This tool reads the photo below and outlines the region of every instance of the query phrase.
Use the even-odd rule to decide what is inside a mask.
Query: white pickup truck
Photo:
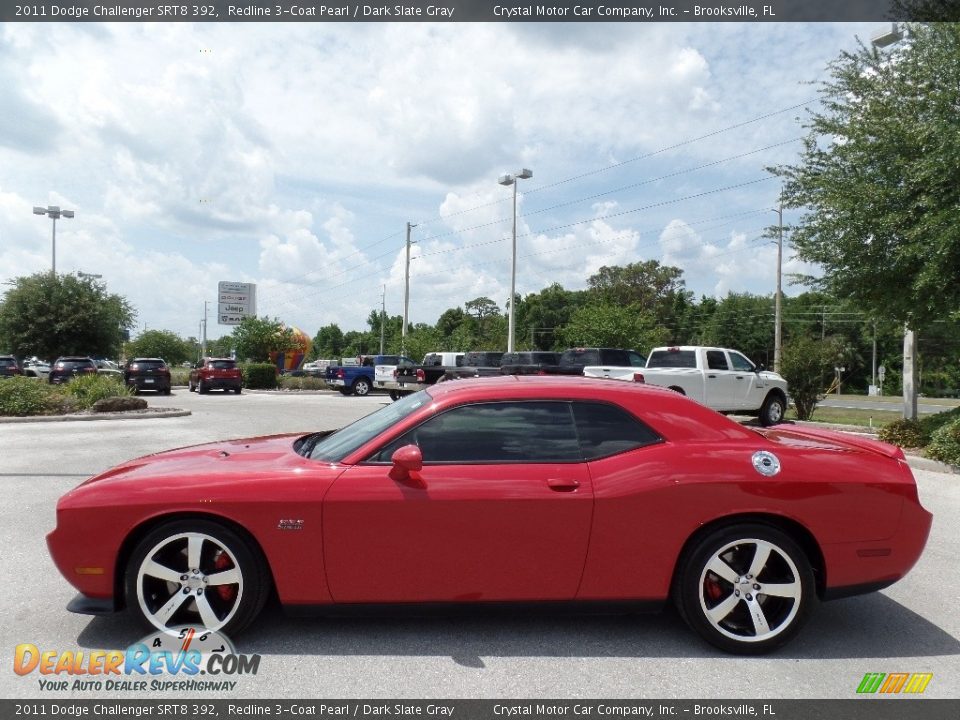
[[[665,387],[686,395],[719,412],[758,416],[762,425],[767,426],[782,422],[787,406],[787,382],[779,375],[757,367],[739,351],[729,349],[697,346],[656,347],[650,352],[645,368],[590,366],[584,368],[584,376],[601,377],[638,382]]]

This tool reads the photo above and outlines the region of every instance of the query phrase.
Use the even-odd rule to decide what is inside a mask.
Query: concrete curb
[[[144,412],[130,411],[126,412],[78,414],[47,416],[7,417],[0,418],[0,424],[86,421],[109,420],[128,420],[185,417],[193,414],[190,410],[178,409],[157,409]]]

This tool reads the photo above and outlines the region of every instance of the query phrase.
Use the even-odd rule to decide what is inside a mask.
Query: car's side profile
[[[48,547],[60,571],[81,593],[70,605],[78,612],[111,612],[124,606],[156,629],[195,623],[234,634],[253,620],[272,591],[291,612],[320,612],[373,604],[538,602],[627,603],[634,608],[658,607],[671,598],[692,628],[715,645],[733,652],[759,653],[780,646],[797,632],[818,601],[883,588],[907,574],[924,547],[932,517],[919,504],[914,479],[899,450],[883,443],[803,428],[748,429],[670,390],[578,378],[509,376],[445,383],[400,400],[335,433],[277,436],[196,446],[133,460],[92,478],[60,499]]]

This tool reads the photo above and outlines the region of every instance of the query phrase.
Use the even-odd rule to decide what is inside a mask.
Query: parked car
[[[54,384],[61,384],[69,381],[78,376],[92,375],[97,373],[97,368],[95,363],[90,357],[82,356],[65,356],[57,359],[52,365],[47,378],[49,383]]]
[[[35,358],[25,360],[21,368],[24,376],[29,377],[34,377],[43,380],[47,380],[51,369],[50,365]]]
[[[504,353],[500,351],[471,351],[464,353],[461,366],[449,369],[445,374],[444,380],[461,379],[472,377],[484,377],[500,375],[501,359]]]
[[[237,394],[241,394],[242,382],[242,373],[235,360],[231,358],[205,358],[197,364],[190,372],[188,382],[188,388],[190,392],[196,391],[203,394],[212,389],[221,389],[227,392],[232,391]]]
[[[570,348],[561,354],[558,373],[583,375],[585,366],[605,366],[609,368],[641,368],[645,366],[647,361],[645,356],[630,349],[608,348]]]
[[[16,357],[12,355],[0,355],[0,378],[13,377],[22,375],[22,371]]]
[[[535,375],[558,374],[559,367],[560,353],[549,351],[524,351],[504,354],[501,359],[501,374],[508,375]]]
[[[398,391],[399,395],[404,395],[419,391],[444,379],[448,372],[463,366],[464,352],[433,352],[425,355],[422,364],[403,367],[398,367],[394,375],[394,383],[386,386],[390,389]]]
[[[915,481],[900,449],[868,438],[807,427],[747,428],[680,394],[647,385],[570,377],[505,376],[443,383],[389,404],[341,430],[217,442],[149,455],[103,472],[65,494],[56,505],[56,528],[46,537],[55,566],[80,593],[67,608],[82,613],[105,614],[124,608],[154,631],[197,625],[234,635],[254,621],[270,596],[293,612],[333,613],[373,603],[549,603],[593,601],[650,610],[673,600],[688,624],[706,640],[730,652],[753,654],[775,649],[795,635],[820,601],[878,590],[901,579],[921,556],[933,518],[919,503]]]
[[[168,396],[171,392],[171,373],[165,361],[160,358],[132,358],[126,365],[123,372],[123,382],[137,392],[144,390],[153,390]]]
[[[345,395],[367,396],[375,386],[375,369],[377,365],[384,365],[388,364],[397,365],[400,356],[394,355],[364,355],[350,365],[348,358],[341,359],[341,365],[331,365],[326,368],[325,379],[329,386],[337,389]]]
[[[395,380],[395,372],[398,367],[411,367],[417,364],[415,361],[405,356],[381,356],[379,361],[374,367],[374,386],[378,389],[383,389],[388,391],[392,400],[397,400],[401,395],[400,390],[392,386]]]
[[[656,347],[651,351],[646,368],[628,373],[609,372],[606,376],[664,387],[686,395],[720,412],[757,416],[763,426],[775,425],[783,420],[787,406],[788,387],[785,378],[754,364],[741,353],[732,349],[696,346]],[[585,374],[599,376],[604,374],[604,368],[586,368]]]

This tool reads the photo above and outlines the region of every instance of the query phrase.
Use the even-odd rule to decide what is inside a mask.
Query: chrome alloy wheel
[[[771,541],[753,538],[744,538],[725,544],[711,556],[700,574],[700,606],[706,620],[723,636],[742,643],[760,643],[770,640],[791,627],[804,599],[800,572],[788,553]]]
[[[199,532],[184,532],[168,536],[152,547],[145,555],[137,568],[136,583],[136,596],[140,612],[149,623],[160,630],[187,625],[199,625],[212,630],[220,629],[232,620],[242,602],[244,593],[244,580],[237,557],[223,542],[208,534]]]

